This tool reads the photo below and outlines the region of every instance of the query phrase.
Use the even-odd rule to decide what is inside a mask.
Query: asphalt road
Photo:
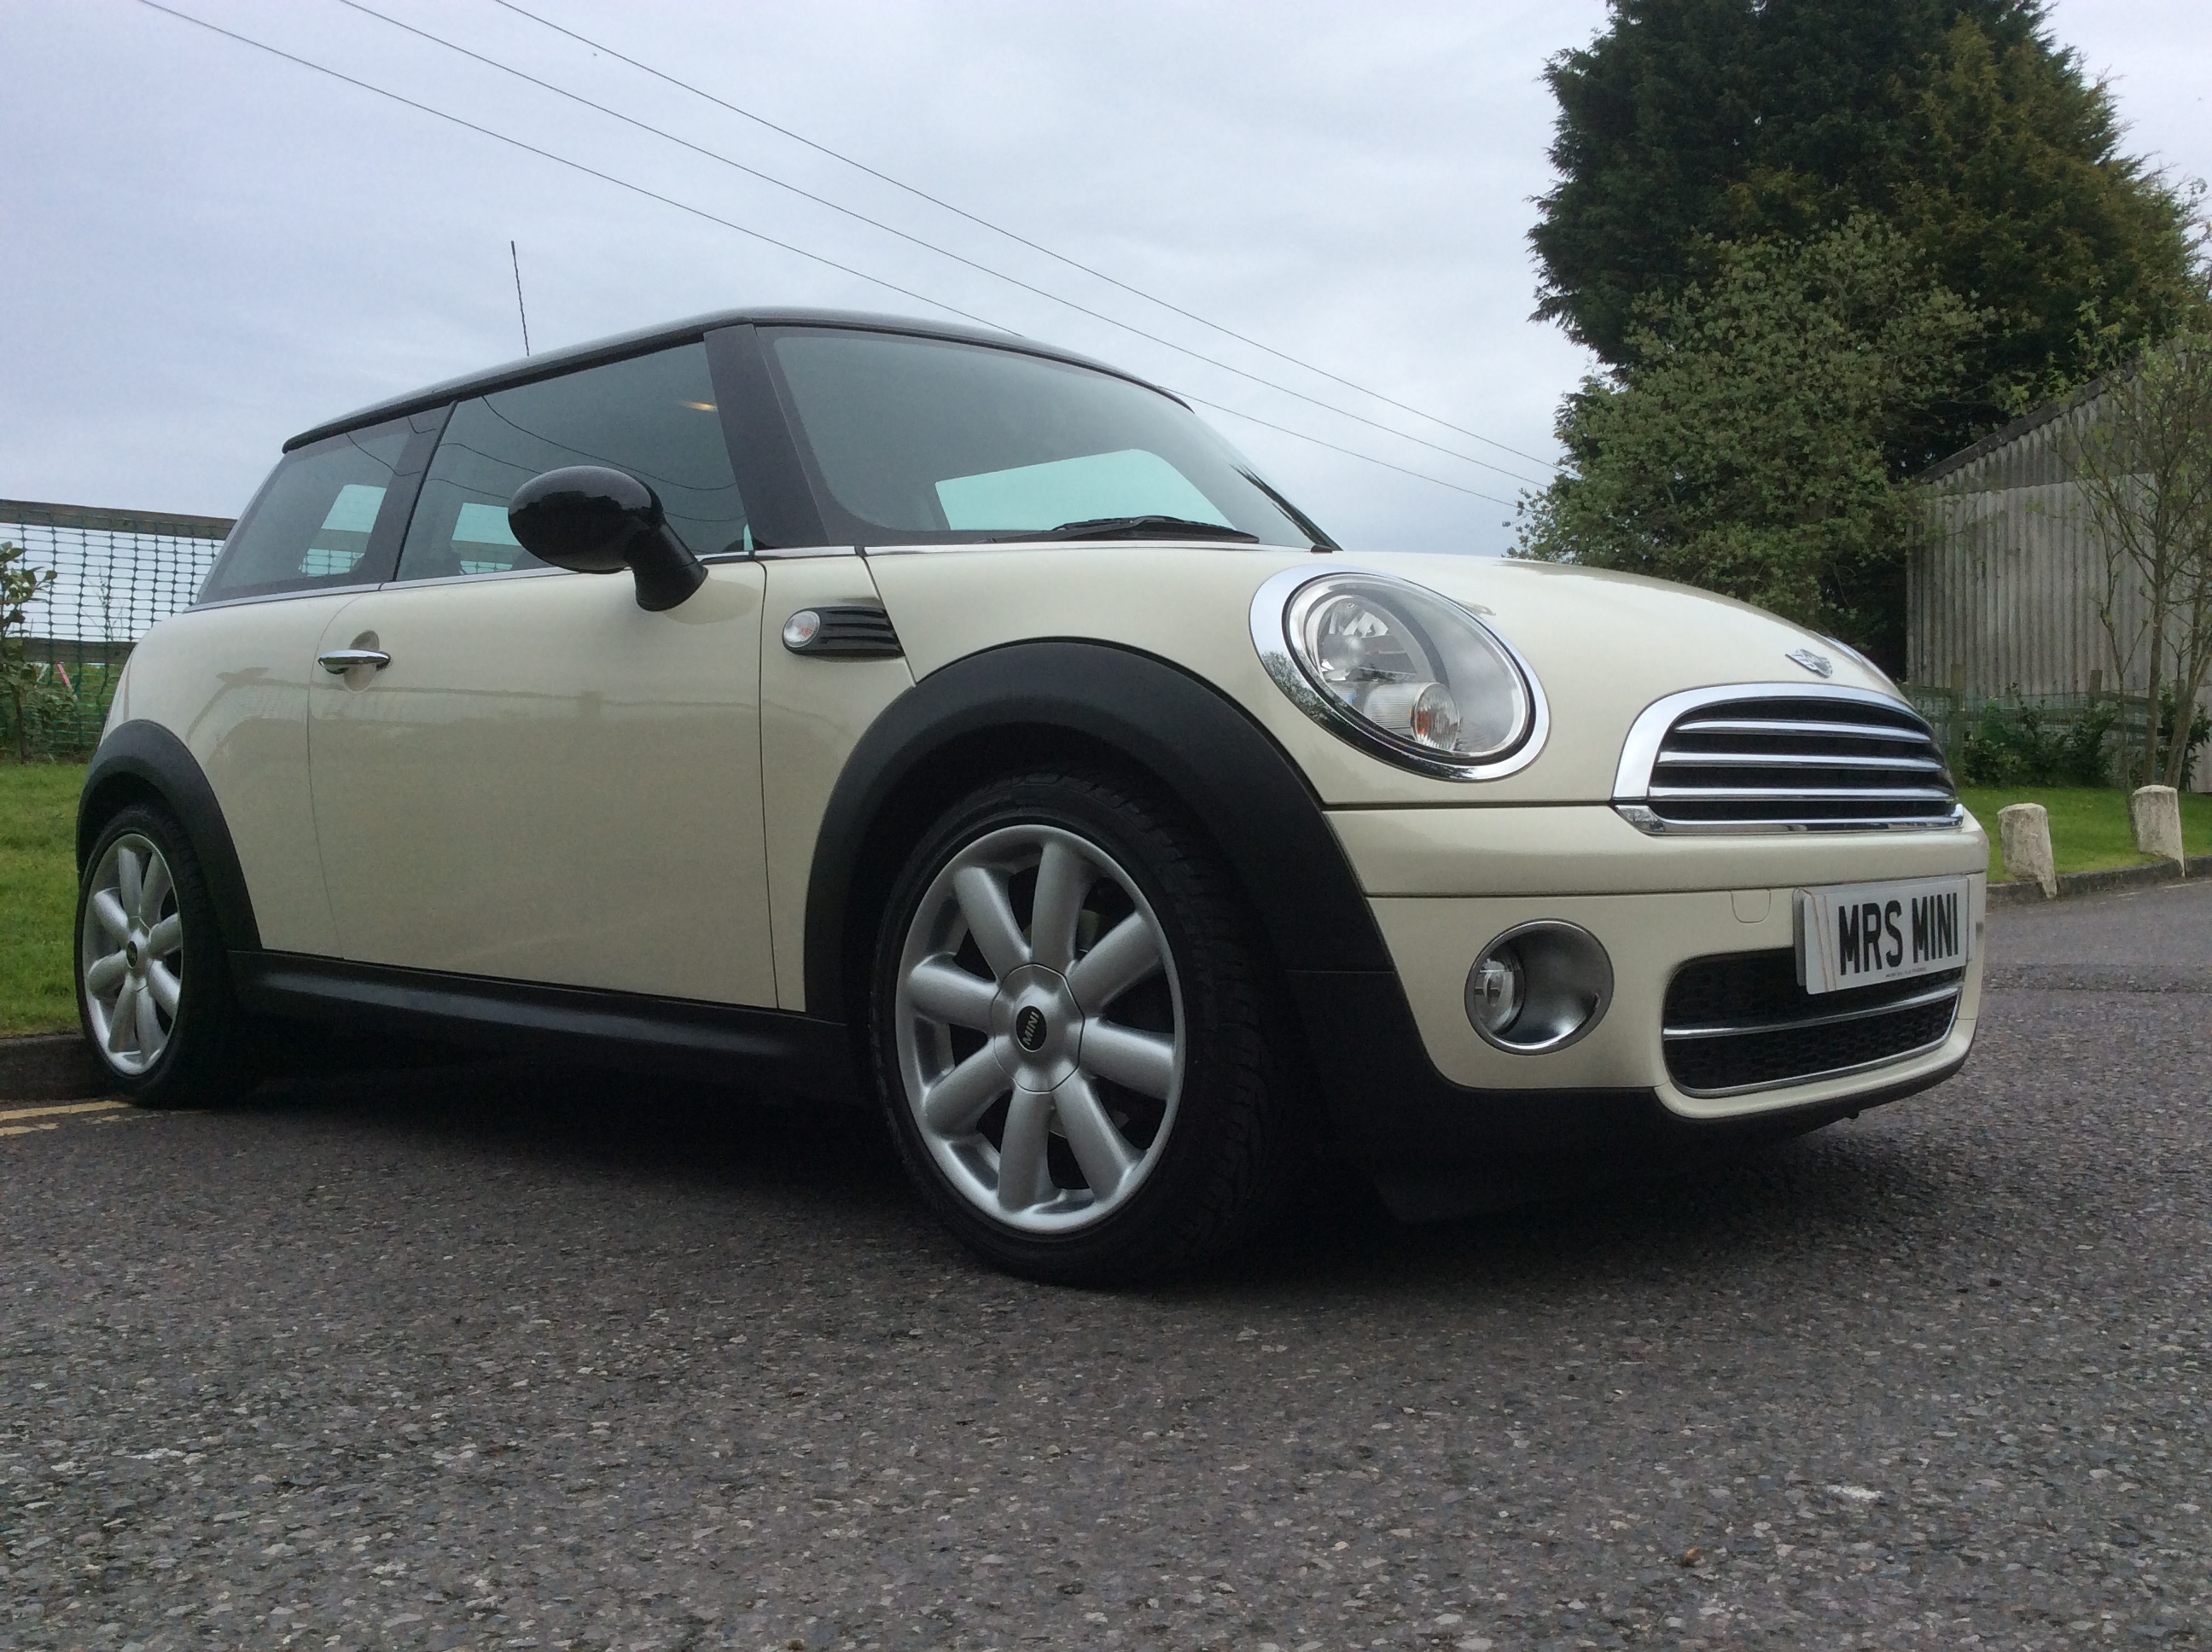
[[[0,1640],[8,1647],[1170,1647],[1878,1646],[2212,1644],[2212,888],[1999,914],[1989,943],[1997,980],[1976,1060],[1947,1087],[1735,1166],[1477,1222],[1406,1231],[1357,1210],[1316,1220],[1212,1276],[1145,1293],[1055,1292],[984,1272],[930,1226],[866,1132],[804,1127],[700,1095],[496,1069],[276,1089],[225,1113],[0,1117]]]

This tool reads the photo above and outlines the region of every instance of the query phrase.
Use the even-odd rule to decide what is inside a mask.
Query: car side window
[[[749,550],[744,513],[731,465],[703,344],[694,343],[583,370],[462,402],[454,408],[425,477],[399,561],[398,579],[416,580],[545,566],[520,546],[507,525],[507,502],[522,483],[547,471],[583,464],[623,470],[650,485],[663,501],[669,524],[699,556]]]
[[[203,602],[374,583],[384,578],[387,570],[369,565],[372,536],[400,471],[413,430],[402,420],[326,439],[285,455],[233,531],[198,597]],[[404,511],[404,497],[392,502]]]

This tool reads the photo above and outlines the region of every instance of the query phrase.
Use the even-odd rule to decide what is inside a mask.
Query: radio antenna
[[[520,322],[526,357],[531,354],[527,320],[520,273],[519,255],[514,240],[510,240],[511,262],[513,265],[519,316]]]

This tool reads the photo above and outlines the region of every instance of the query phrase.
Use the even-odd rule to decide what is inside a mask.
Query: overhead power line
[[[1540,485],[1533,478],[1350,410],[1125,321],[885,222],[760,169],[363,3],[363,0],[337,0],[338,3],[379,21],[821,206],[846,217],[1071,310],[1273,391],[1464,463],[1474,465],[1530,486]]]
[[[894,188],[1071,268],[1269,355],[1480,443],[1549,469],[1559,469],[1558,462],[1524,452],[1257,340],[999,224],[704,89],[535,13],[512,0],[493,0],[507,10],[873,178]]]
[[[1184,392],[1178,392],[1184,400],[1335,452],[1496,504],[1513,508],[1513,501],[1444,480],[1311,434]]]
[[[1002,331],[983,318],[617,176],[295,54],[152,0],[138,0],[140,3],[165,15],[543,158],[833,269],[977,324]]]
[[[142,5],[185,23],[465,129],[806,259],[997,331],[1017,334],[984,318],[891,281],[829,258],[588,165],[161,3],[160,0],[138,0]],[[1189,401],[1449,489],[1503,505],[1510,502],[1340,444],[1200,398],[1188,397]]]

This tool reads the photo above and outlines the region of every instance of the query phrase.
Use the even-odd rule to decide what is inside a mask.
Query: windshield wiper
[[[1201,538],[1251,544],[1260,544],[1258,536],[1222,525],[1159,513],[1082,519],[1064,523],[1048,530],[1016,535],[995,536],[997,539],[1051,540],[1103,538]]]

